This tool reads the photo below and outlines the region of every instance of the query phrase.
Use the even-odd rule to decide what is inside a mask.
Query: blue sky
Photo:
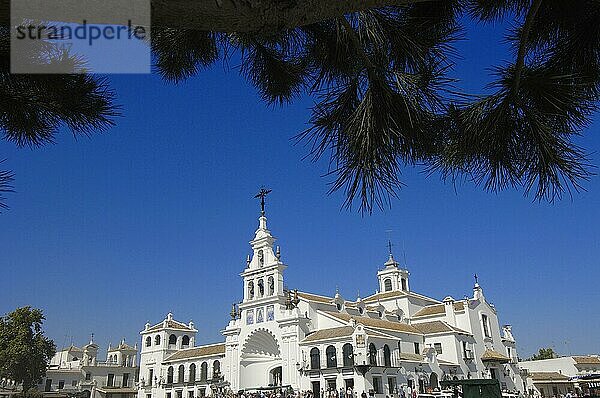
[[[522,357],[549,345],[564,354],[600,352],[597,332],[600,328],[598,219],[600,215],[600,184],[597,176],[584,185],[588,190],[554,204],[538,203],[513,190],[491,195],[467,182],[455,187],[417,169],[404,169],[402,180],[407,184],[389,210],[368,216],[341,210],[342,194],[327,195],[326,163],[305,162],[306,147],[294,146],[290,138],[307,127],[311,98],[304,98],[284,108],[266,106],[235,70],[225,71],[221,64],[178,86],[165,83],[157,76],[109,76],[125,112],[116,127],[105,133],[76,140],[66,132],[59,135],[57,144],[32,150],[19,149],[2,140],[0,152],[16,175],[16,193],[9,196],[10,211],[0,215],[0,263],[2,267],[0,314],[26,304],[43,309],[47,318],[45,329],[60,347],[71,342],[82,345],[92,332],[103,347],[122,338],[135,343],[145,322],[157,323],[171,310],[179,321],[195,320],[200,344],[219,341],[232,302],[241,300],[242,288],[240,276],[259,215],[259,205],[252,197],[262,184],[273,189],[267,204],[269,227],[277,237],[287,269],[285,276],[287,286],[322,294],[333,294],[337,285],[348,300],[374,292],[377,287],[376,272],[387,258],[386,241],[391,238],[396,255],[411,271],[411,289],[440,299],[449,294],[457,298],[472,294],[473,274],[477,272],[488,299],[496,305],[503,323],[512,323]],[[508,57],[505,48],[497,42],[501,28],[469,26],[466,40],[457,45],[461,57],[453,73],[467,90],[479,93],[488,78],[486,68]],[[588,150],[595,165],[599,165],[600,140],[595,123],[578,142]]]

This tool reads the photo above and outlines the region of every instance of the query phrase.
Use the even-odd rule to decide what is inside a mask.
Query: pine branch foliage
[[[401,173],[406,166],[422,165],[446,178],[466,177],[491,192],[516,187],[538,199],[551,201],[580,188],[592,172],[584,150],[576,145],[576,137],[584,131],[597,109],[600,86],[600,2],[593,0],[434,0],[357,12],[290,29],[242,33],[207,32],[153,26],[151,44],[157,71],[168,81],[179,82],[195,75],[219,60],[239,62],[239,72],[254,86],[267,104],[284,105],[305,94],[316,99],[307,129],[296,137],[307,146],[310,159],[330,158],[331,191],[344,190],[347,208],[358,202],[359,210],[369,213],[376,207],[386,207],[402,186]],[[109,127],[118,113],[113,96],[105,81],[87,76],[28,76],[8,75],[6,61],[0,71],[0,127],[6,139],[20,146],[37,146],[52,141],[59,126],[65,126],[78,135]],[[458,94],[457,84],[447,76],[454,58],[453,42],[462,35],[459,21],[466,14],[482,24],[509,20],[514,27],[505,34],[514,51],[513,59],[494,68],[488,96]],[[7,60],[7,43],[0,41],[1,60]]]

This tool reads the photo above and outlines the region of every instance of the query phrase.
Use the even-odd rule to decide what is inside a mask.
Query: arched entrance
[[[269,330],[261,328],[254,331],[246,338],[242,346],[240,357],[240,389],[249,389],[261,387],[266,387],[270,385],[282,385],[283,381],[281,354],[279,344],[275,336]]]

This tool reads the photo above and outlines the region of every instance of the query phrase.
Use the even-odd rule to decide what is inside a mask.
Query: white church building
[[[500,327],[496,308],[487,301],[481,286],[475,282],[472,297],[458,300],[448,296],[441,301],[412,291],[408,270],[402,268],[392,255],[373,278],[378,284],[378,294],[349,300],[337,293],[332,297],[284,288],[285,265],[281,259],[279,248],[274,249],[275,238],[268,229],[263,207],[254,239],[250,243],[253,253],[241,275],[242,301],[232,309],[231,319],[222,332],[225,340],[219,344],[196,346],[196,330],[192,322],[187,324],[176,321],[170,312],[164,320],[154,325],[146,324],[141,333],[139,398],[193,398],[212,395],[217,389],[252,390],[285,387],[303,391],[312,390],[318,398],[321,390],[350,388],[359,393],[373,391],[376,397],[398,396],[400,390],[425,392],[437,388],[440,380],[476,378],[496,378],[504,390],[523,390],[523,383],[517,365],[517,349],[510,325]]]

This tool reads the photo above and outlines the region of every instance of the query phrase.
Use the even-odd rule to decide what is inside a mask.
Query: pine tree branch
[[[527,49],[528,40],[533,24],[536,15],[543,0],[535,0],[528,12],[520,35],[519,46],[515,68],[515,78],[513,86],[513,92],[516,93],[519,89],[522,71],[523,71]]]
[[[347,32],[358,51],[365,64],[370,72],[375,68],[373,64],[365,52],[363,47],[358,36],[347,19],[344,16],[338,19],[340,19],[344,28]]]

